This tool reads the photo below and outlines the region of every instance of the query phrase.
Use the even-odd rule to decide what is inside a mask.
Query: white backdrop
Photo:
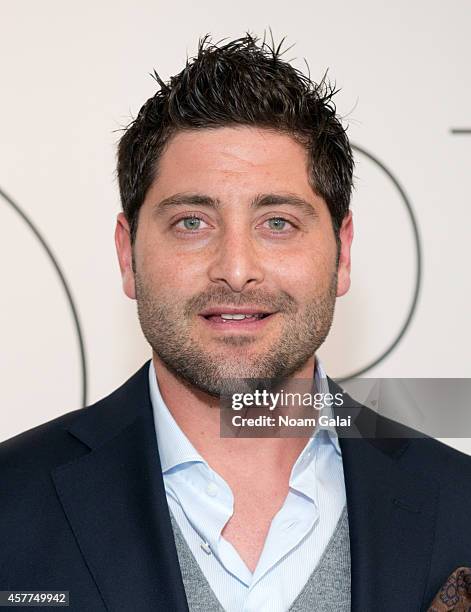
[[[164,80],[183,68],[186,58],[196,52],[198,38],[209,31],[215,39],[240,37],[248,30],[261,36],[271,26],[277,43],[286,34],[285,48],[296,43],[283,57],[304,71],[307,59],[314,81],[327,70],[341,90],[336,99],[339,112],[347,119],[351,141],[383,165],[403,187],[418,224],[423,254],[422,286],[411,326],[393,351],[365,375],[388,377],[471,377],[469,306],[471,287],[469,259],[471,134],[453,134],[452,128],[471,128],[470,28],[471,6],[469,0],[455,0],[447,4],[435,0],[395,1],[362,0],[331,3],[307,0],[286,4],[266,0],[223,3],[212,0],[173,3],[129,0],[13,2],[0,0],[2,35],[0,42],[1,90],[0,189],[14,200],[46,240],[67,279],[82,326],[88,370],[88,404],[106,395],[125,380],[151,355],[137,321],[136,306],[123,295],[112,235],[120,202],[115,175],[115,148],[122,128],[155,91],[155,81],[148,75],[155,67]],[[82,379],[79,348],[70,307],[53,265],[31,229],[6,200],[0,197],[1,257],[1,393],[0,440],[82,406]],[[416,266],[414,234],[404,200],[386,172],[367,155],[357,152],[356,189],[352,205],[356,229],[353,251],[353,286],[349,295],[339,300],[332,335],[319,353],[330,376],[344,376],[364,367],[388,349],[404,322],[414,293]],[[471,439],[448,441],[471,454]]]

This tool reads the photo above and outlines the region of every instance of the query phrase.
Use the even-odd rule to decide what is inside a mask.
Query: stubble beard
[[[337,287],[337,271],[331,277],[329,287],[323,294],[314,296],[301,313],[294,298],[284,292],[274,300],[259,291],[245,294],[242,301],[240,293],[238,298],[230,297],[220,288],[193,298],[183,308],[175,301],[160,294],[136,272],[135,277],[138,315],[143,334],[157,356],[173,374],[189,387],[194,387],[214,397],[228,396],[233,393],[252,392],[259,387],[268,388],[270,383],[287,378],[299,371],[321,346],[329,332],[333,319]],[[223,303],[241,307],[245,304],[259,304],[271,311],[279,310],[275,316],[281,320],[281,331],[278,323],[279,335],[269,344],[258,339],[258,334],[221,334],[217,341],[206,347],[195,334],[196,317],[204,308]],[[256,349],[263,343],[263,348]]]

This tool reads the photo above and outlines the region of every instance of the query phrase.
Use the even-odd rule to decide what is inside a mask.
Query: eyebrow
[[[288,193],[274,194],[276,193],[269,193],[267,194],[259,194],[250,202],[250,208],[254,210],[269,206],[287,205],[292,206],[303,212],[306,216],[318,219],[319,215],[311,203],[296,195]],[[193,194],[177,193],[162,200],[153,207],[153,215],[157,217],[161,217],[169,210],[175,207],[186,205],[192,205],[209,207],[215,210],[220,210],[222,205],[219,199],[197,193]]]

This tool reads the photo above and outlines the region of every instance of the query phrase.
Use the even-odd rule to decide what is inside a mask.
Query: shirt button
[[[206,542],[202,542],[200,545],[201,547],[204,551],[206,553],[209,555],[211,555],[211,549],[208,543]]]
[[[210,482],[207,486],[206,488],[206,492],[209,496],[214,497],[217,495],[218,491],[218,487],[214,482]]]

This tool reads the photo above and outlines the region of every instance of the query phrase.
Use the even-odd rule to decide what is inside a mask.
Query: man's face
[[[335,299],[348,290],[352,233],[351,215],[345,219],[340,232],[341,248],[338,269],[336,264],[337,248],[329,211],[323,199],[315,194],[309,184],[306,150],[289,136],[264,129],[243,126],[178,132],[170,141],[159,162],[158,175],[148,192],[140,212],[134,249],[135,267],[132,271],[129,227],[122,212],[118,217],[116,240],[125,293],[137,301],[139,318],[145,336],[158,358],[184,382],[215,396],[227,392],[227,378],[275,378],[295,375],[312,357],[327,335],[333,318]],[[227,320],[217,314],[230,313],[237,309],[273,313],[261,319]],[[216,310],[216,315],[208,316],[208,309]]]

